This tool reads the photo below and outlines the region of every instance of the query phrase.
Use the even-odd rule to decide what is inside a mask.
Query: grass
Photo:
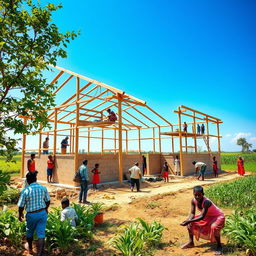
[[[219,206],[234,208],[238,208],[243,209],[252,207],[256,205],[256,185],[255,187],[256,179],[256,175],[252,175],[250,176],[241,178],[231,182],[227,182],[219,184],[212,186],[205,191],[207,197],[208,197]]]
[[[237,170],[237,159],[240,155],[241,156],[244,158],[244,163],[245,171],[254,172],[256,172],[256,153],[221,153],[221,168],[224,170],[229,170],[233,171]]]
[[[19,175],[21,167],[21,155],[15,155],[12,160],[11,162],[6,162],[4,157],[0,157],[0,169],[4,172],[6,172],[12,175],[12,176],[16,176]]]

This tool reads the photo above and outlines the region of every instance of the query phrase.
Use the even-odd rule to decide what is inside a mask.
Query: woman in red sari
[[[191,212],[187,220],[184,221],[180,224],[183,226],[187,226],[189,235],[189,241],[180,248],[185,249],[195,247],[194,242],[194,236],[197,240],[200,238],[213,242],[217,242],[217,248],[214,255],[222,255],[222,249],[220,237],[220,231],[224,226],[225,222],[225,218],[224,214],[214,203],[204,196],[203,187],[199,186],[195,186],[193,190],[194,197],[191,202]],[[201,214],[195,215],[197,208]]]
[[[245,172],[244,167],[244,161],[242,157],[240,156],[237,161],[238,170],[238,174],[241,176],[244,176]]]

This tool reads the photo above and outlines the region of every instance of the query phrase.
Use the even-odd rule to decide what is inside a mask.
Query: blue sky
[[[222,150],[229,151],[237,151],[241,149],[234,143],[238,137],[245,137],[256,149],[256,115],[255,111],[256,61],[256,1],[227,0],[223,1],[158,0],[79,0],[75,1],[62,0],[63,8],[54,15],[54,21],[62,31],[81,30],[81,35],[70,44],[68,50],[68,58],[59,61],[57,65],[84,75],[107,83],[145,101],[157,111],[172,122],[176,122],[176,116],[172,111],[182,104],[217,117],[223,120],[221,127],[222,143]]]

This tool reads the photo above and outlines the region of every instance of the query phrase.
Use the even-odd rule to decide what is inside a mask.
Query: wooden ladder
[[[212,160],[213,156],[209,143],[209,137],[203,135],[203,139],[205,143],[209,154]]]
[[[175,175],[174,169],[175,171],[174,161],[174,157],[172,156],[164,156],[165,161],[166,161],[169,168],[172,174],[173,173]]]

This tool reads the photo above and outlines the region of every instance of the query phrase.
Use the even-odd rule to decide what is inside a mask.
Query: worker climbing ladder
[[[203,135],[203,139],[205,143],[209,154],[212,160],[213,157],[212,152],[210,147],[209,138],[208,136]]]

